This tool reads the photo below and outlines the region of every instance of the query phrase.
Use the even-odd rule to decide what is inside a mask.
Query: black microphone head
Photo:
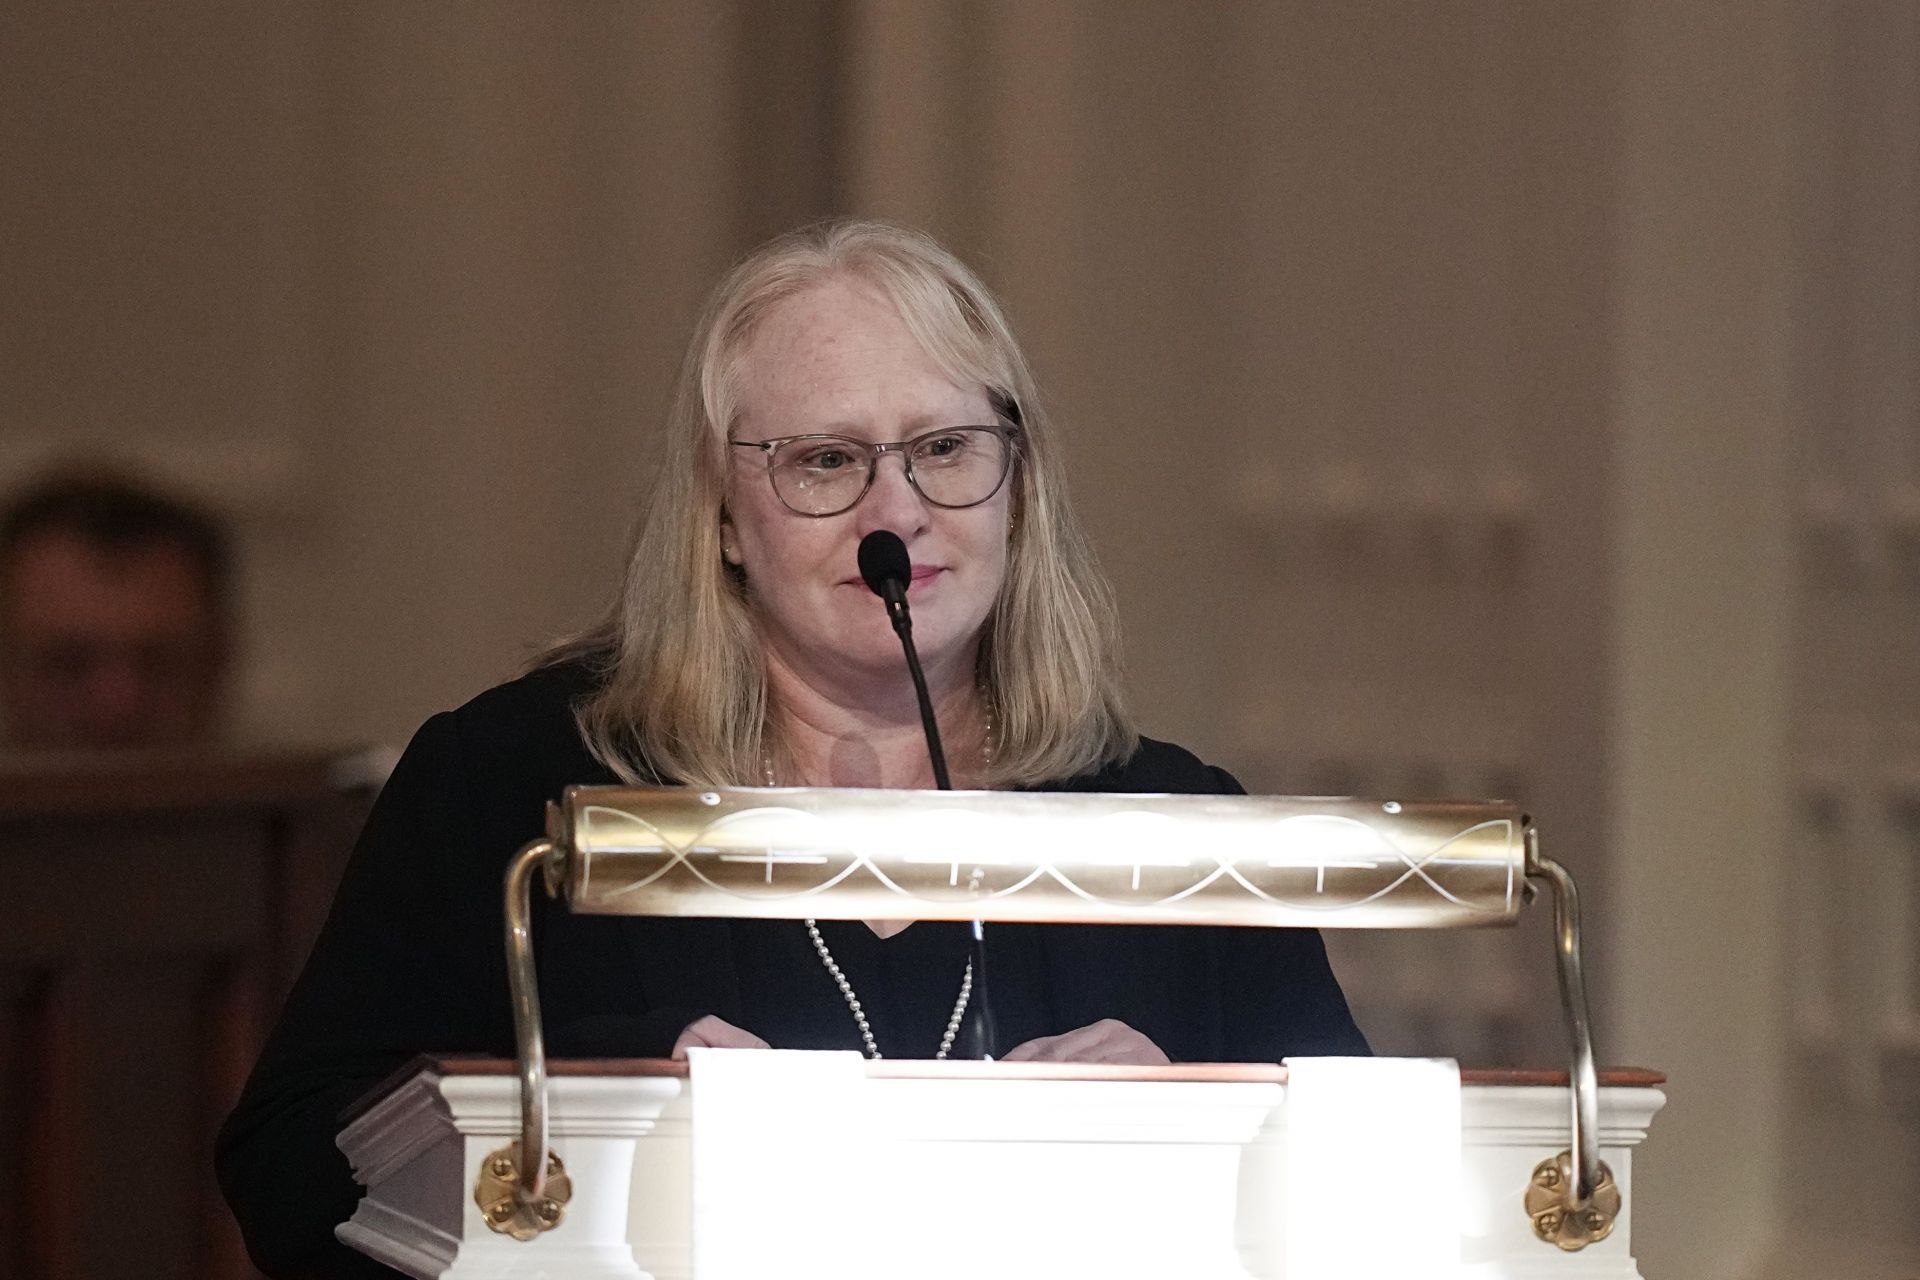
[[[877,530],[865,536],[859,545],[857,556],[861,576],[870,589],[884,599],[891,599],[890,585],[903,596],[911,581],[912,569],[910,556],[902,539],[889,530]]]

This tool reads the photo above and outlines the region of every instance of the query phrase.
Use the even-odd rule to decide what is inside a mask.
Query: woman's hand
[[[1010,1050],[1001,1061],[1108,1063],[1136,1065],[1167,1065],[1170,1059],[1157,1045],[1142,1033],[1115,1019],[1104,1019],[1060,1035],[1031,1040]]]
[[[672,1059],[685,1059],[690,1047],[769,1049],[769,1044],[757,1035],[733,1025],[713,1015],[706,1015],[690,1024],[675,1041],[671,1053]]]

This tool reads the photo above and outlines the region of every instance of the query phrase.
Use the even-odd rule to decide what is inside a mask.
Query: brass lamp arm
[[[1551,891],[1554,909],[1556,969],[1571,1051],[1569,1083],[1571,1143],[1569,1151],[1535,1168],[1526,1205],[1538,1235],[1568,1250],[1578,1249],[1609,1234],[1622,1202],[1610,1170],[1598,1157],[1598,1082],[1582,963],[1578,890],[1568,870],[1539,852],[1537,828],[1528,826],[1525,871],[1528,880],[1544,880]]]
[[[557,891],[563,853],[552,840],[540,839],[521,847],[508,866],[504,896],[507,962],[519,1072],[522,1139],[486,1157],[474,1197],[492,1229],[526,1241],[559,1223],[572,1188],[559,1159],[550,1149],[547,1108],[546,1067],[535,962],[531,939],[531,901],[534,876],[541,871],[550,897]]]

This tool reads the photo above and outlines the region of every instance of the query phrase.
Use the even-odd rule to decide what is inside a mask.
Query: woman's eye
[[[831,471],[844,469],[854,464],[852,452],[841,446],[821,446],[806,451],[796,461],[797,465],[815,471]]]
[[[919,453],[921,457],[938,459],[951,457],[964,451],[968,445],[965,437],[956,433],[936,437],[926,441],[920,446]]]

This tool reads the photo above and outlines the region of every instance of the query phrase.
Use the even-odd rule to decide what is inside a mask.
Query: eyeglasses
[[[730,445],[760,449],[765,454],[773,489],[784,505],[801,516],[824,517],[840,514],[857,505],[871,488],[880,456],[892,452],[901,456],[908,481],[931,505],[960,510],[991,500],[1005,482],[1017,450],[1020,427],[1005,425],[943,427],[897,443],[878,444],[838,435],[808,434],[757,441],[729,440]]]

